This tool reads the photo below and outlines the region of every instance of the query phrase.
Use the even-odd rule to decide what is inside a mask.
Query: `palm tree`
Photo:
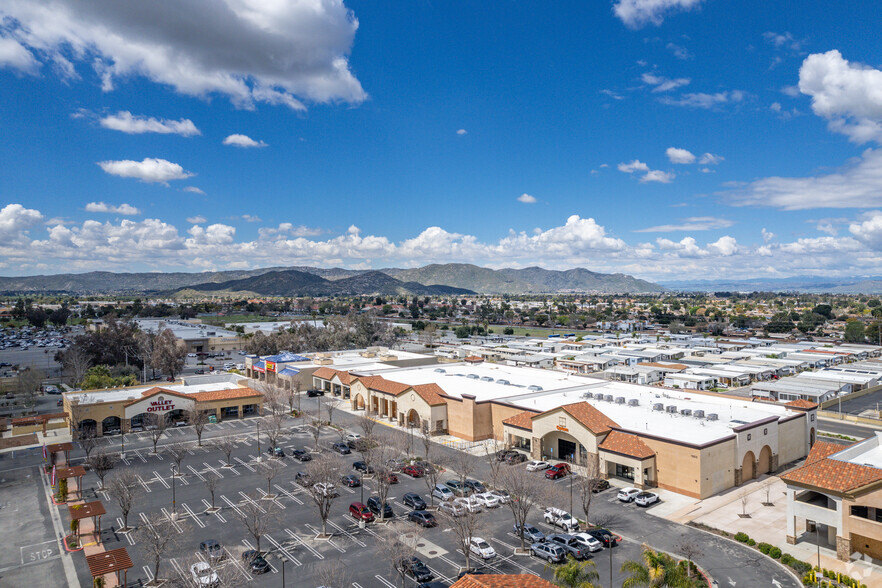
[[[563,588],[600,588],[599,584],[592,583],[599,578],[595,563],[591,561],[580,562],[572,558],[568,558],[567,562],[555,568],[553,578],[554,584]]]
[[[629,560],[623,563],[621,571],[630,575],[622,584],[622,588],[637,588],[641,587],[654,588],[696,588],[707,585],[702,580],[690,577],[687,566],[683,565],[668,554],[656,552],[644,543],[642,554],[642,561],[634,560]]]

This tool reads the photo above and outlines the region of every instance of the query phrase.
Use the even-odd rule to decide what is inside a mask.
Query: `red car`
[[[351,516],[357,520],[363,520],[367,522],[370,522],[374,520],[374,514],[366,505],[360,502],[355,502],[350,505],[349,510]]]
[[[402,468],[401,472],[410,476],[414,478],[418,478],[423,477],[424,473],[423,469],[418,466],[414,465],[409,465]]]
[[[565,476],[570,473],[570,467],[565,463],[558,463],[545,471],[545,477],[552,480],[560,478]]]
[[[386,472],[386,477],[387,483],[392,484],[397,484],[399,481],[397,475],[391,472]]]

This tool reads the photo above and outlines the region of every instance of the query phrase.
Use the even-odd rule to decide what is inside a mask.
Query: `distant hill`
[[[767,292],[833,293],[838,294],[882,294],[882,278],[878,277],[850,278],[839,278],[804,276],[774,279],[720,280],[685,281],[667,282],[663,284],[672,290],[685,291],[718,292],[723,291],[746,292],[762,291]]]

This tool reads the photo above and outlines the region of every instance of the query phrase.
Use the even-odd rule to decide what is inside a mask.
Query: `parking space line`
[[[238,476],[241,475],[235,468],[234,466],[226,467],[228,465],[221,458],[217,461],[222,465],[221,469],[225,469],[233,473]],[[215,473],[219,473],[217,470]]]
[[[121,457],[122,461],[128,466],[131,466],[131,462],[125,454],[122,454]]]
[[[221,515],[219,510],[213,513],[221,522],[225,523],[227,522],[225,518]],[[210,508],[211,508],[211,504],[205,499],[201,499],[206,508],[206,510]]]
[[[242,573],[248,583],[253,580],[253,576],[248,572],[245,569],[236,559],[232,557],[228,550],[224,547],[224,551],[227,555],[228,560]]]
[[[217,470],[212,466],[210,466],[207,462],[203,462],[203,464],[207,470],[209,470],[215,475],[219,478],[223,478],[224,476]]]
[[[301,566],[302,564],[299,560],[292,555],[289,551],[268,534],[263,536],[274,546],[288,558],[288,560],[294,562],[297,566]]]
[[[184,485],[189,485],[189,482],[184,475],[185,474],[180,473],[175,477]]]
[[[144,572],[148,579],[148,583],[152,583],[153,581],[153,576],[151,571],[149,567],[145,565],[143,568]]]
[[[454,581],[452,577],[448,577],[443,574],[431,566],[426,566],[433,572],[436,577],[435,580],[442,580],[448,583],[448,584],[452,584]]]
[[[227,503],[240,517],[244,517],[244,513],[239,508],[236,504],[231,501],[224,495],[220,495],[221,499]]]
[[[160,482],[166,489],[170,488],[169,484],[164,480],[158,472],[154,470],[153,472],[155,477],[153,478],[156,480]]]
[[[305,542],[289,529],[285,528],[285,532],[298,544],[302,546],[312,553],[316,558],[321,560],[325,558],[323,555]],[[345,549],[337,545],[331,541],[327,541],[341,553],[345,553]],[[307,523],[306,527],[310,529],[314,534],[318,535],[318,530]]]
[[[200,520],[187,504],[182,502],[181,505],[182,507],[187,513],[201,528],[205,528],[205,524]]]
[[[334,522],[328,519],[327,523],[345,535],[351,540],[362,547],[366,547],[366,544],[359,540],[353,535]]]
[[[147,459],[137,450],[133,452],[139,459],[141,459],[143,463],[147,463]]]
[[[491,541],[493,541],[501,545],[514,551],[516,547],[498,539],[494,537],[491,537]]]
[[[161,510],[166,517],[179,534],[183,532],[183,528],[178,525],[177,519],[172,517],[165,507],[162,507]]]
[[[242,542],[249,550],[256,550],[250,543],[247,539],[243,539]],[[273,573],[278,573],[278,571],[269,560],[266,560],[268,565],[269,565]]]
[[[205,479],[200,472],[199,472],[194,468],[190,465],[187,465],[188,469],[196,476],[198,477],[200,481],[205,481]]]
[[[147,483],[140,477],[141,476],[136,474],[136,476],[138,480],[146,492],[148,493],[152,492],[151,488],[147,485]]]
[[[129,544],[133,546],[135,543],[133,536],[132,538],[132,533],[129,532],[124,534]],[[119,527],[119,528],[123,528],[124,524],[122,518],[118,517],[117,518],[117,523]]]
[[[250,447],[251,445],[247,438],[243,437],[237,439],[237,443],[241,443]]]
[[[161,452],[157,452],[150,455],[152,455],[161,461],[164,461],[164,457],[163,457]]]
[[[274,486],[278,491],[294,501],[295,502],[300,505],[305,504],[300,499],[288,491],[277,484],[274,484]]]
[[[242,491],[239,491],[240,496],[242,497],[244,501],[248,502],[257,508],[260,512],[265,514],[266,510],[256,502],[252,498]]]
[[[245,462],[238,457],[234,457],[235,460],[241,465],[253,473],[256,472],[256,471],[253,466]]]
[[[377,579],[385,586],[389,588],[395,588],[397,587],[393,584],[389,582],[384,578],[378,574],[374,576]]]
[[[175,558],[170,558],[170,562],[177,572],[179,574],[180,578],[187,579],[188,579],[188,577],[185,573],[184,571],[178,563]]]
[[[286,509],[285,505],[281,503],[278,499],[278,495],[272,499],[273,503],[281,509]],[[261,498],[265,500],[267,495],[268,496],[267,492],[261,488],[257,488],[258,492],[261,494]]]

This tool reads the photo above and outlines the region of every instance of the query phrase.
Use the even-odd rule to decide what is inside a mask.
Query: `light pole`
[[[176,473],[175,466],[173,465],[171,466],[172,480],[173,501],[172,520],[176,519]]]
[[[817,550],[818,568],[823,569],[821,566],[820,553],[820,549],[819,526],[817,520],[815,523],[816,542]],[[816,578],[818,587],[820,587],[820,575],[817,575]]]
[[[612,538],[610,537],[608,549],[609,553],[609,557],[610,579],[610,587],[613,587],[613,568],[612,545]]]
[[[279,558],[282,563],[282,588],[285,588],[285,563],[289,560],[284,556],[280,556],[280,558]]]
[[[258,417],[258,420],[256,421],[257,435],[256,439],[257,441],[257,461],[259,462],[261,459],[259,435],[259,426],[260,422]]]

